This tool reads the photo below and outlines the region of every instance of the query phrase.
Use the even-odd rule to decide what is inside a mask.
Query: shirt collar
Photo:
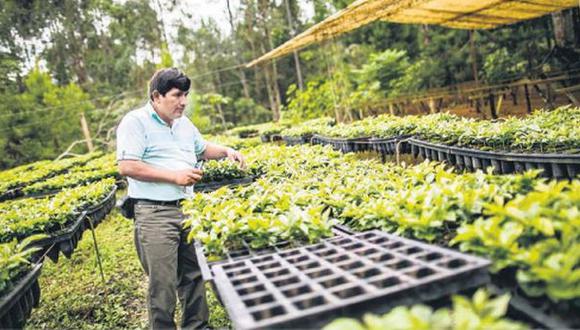
[[[169,127],[169,125],[158,115],[153,106],[151,102],[148,102],[146,107],[149,114],[155,121],[164,126]],[[173,120],[173,125],[171,126],[175,126],[179,120],[180,118]]]

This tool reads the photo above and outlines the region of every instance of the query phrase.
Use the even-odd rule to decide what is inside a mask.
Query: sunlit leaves
[[[414,305],[410,307],[402,306],[396,307],[389,312],[381,316],[366,313],[362,319],[362,323],[354,319],[342,318],[337,319],[323,328],[325,330],[415,330],[440,330],[483,329],[511,330],[528,329],[525,325],[505,318],[510,297],[508,294],[492,298],[484,289],[480,289],[474,295],[471,300],[463,296],[455,295],[452,299],[453,304],[451,309],[447,308],[441,308],[435,311],[431,307],[423,305]]]

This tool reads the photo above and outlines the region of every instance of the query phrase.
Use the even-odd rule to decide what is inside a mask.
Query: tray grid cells
[[[346,307],[380,299],[394,303],[394,299],[409,291],[418,292],[419,300],[424,297],[431,298],[443,296],[456,290],[480,285],[487,280],[487,269],[489,261],[454,251],[403,238],[376,230],[348,236],[339,236],[325,240],[317,244],[221,264],[214,265],[212,269],[216,277],[216,286],[236,328],[250,329],[280,325],[291,325],[293,321],[328,314]],[[454,288],[444,289],[451,284]]]

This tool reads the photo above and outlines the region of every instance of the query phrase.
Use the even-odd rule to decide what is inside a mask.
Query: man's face
[[[184,92],[177,88],[173,88],[167,92],[164,96],[158,93],[154,94],[153,101],[155,107],[158,112],[159,116],[166,122],[171,123],[176,119],[180,118],[183,114],[187,103],[187,98],[188,92]]]

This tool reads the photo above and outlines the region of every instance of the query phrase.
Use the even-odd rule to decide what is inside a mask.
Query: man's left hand
[[[227,148],[226,153],[226,157],[231,160],[239,163],[241,168],[245,170],[246,166],[245,160],[242,154],[238,151],[231,148]]]

